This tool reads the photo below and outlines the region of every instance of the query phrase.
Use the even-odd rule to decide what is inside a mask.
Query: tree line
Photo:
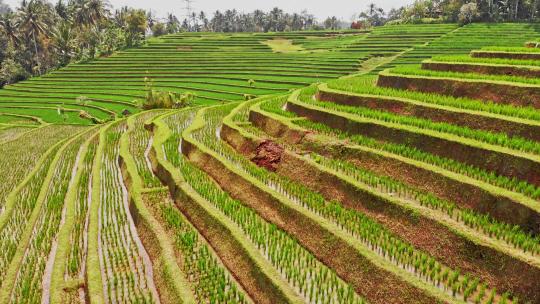
[[[19,7],[12,10],[0,1],[0,85],[11,83],[21,80],[33,75],[39,75],[74,61],[87,61],[100,56],[110,55],[115,51],[123,48],[141,45],[144,41],[147,28],[147,13],[143,10],[124,7],[112,12],[109,5],[104,0],[71,0],[67,2],[59,1],[54,5],[48,1],[38,0],[22,1]]]
[[[260,10],[256,10],[250,13],[241,13],[234,9],[223,11],[218,10],[214,12],[212,17],[208,19],[204,12],[197,13],[192,13],[191,17],[183,20],[182,25],[183,29],[189,31],[235,32],[273,32],[294,31],[327,29],[336,29],[340,26],[339,21],[336,17],[329,17],[324,22],[320,23],[316,20],[315,16],[309,13],[305,10],[300,13],[288,13],[277,7],[268,12]]]
[[[387,12],[373,3],[369,4],[367,8],[355,17],[355,21],[352,25],[353,28],[358,28],[383,25],[389,23],[458,23],[465,24],[473,22],[536,22],[540,21],[540,0],[416,0],[413,4],[391,9]]]

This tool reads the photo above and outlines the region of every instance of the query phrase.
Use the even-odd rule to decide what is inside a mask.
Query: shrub
[[[155,24],[154,24],[151,29],[154,37],[158,37],[166,34],[167,33],[166,30],[165,24],[159,22]]]
[[[529,41],[525,43],[525,47],[530,48],[540,48],[540,41]]]
[[[68,118],[68,115],[66,110],[63,105],[58,107],[57,106],[57,111],[58,115],[62,117],[64,124]]]
[[[192,104],[192,103],[196,97],[196,94],[189,92],[180,93],[176,92],[158,91],[153,88],[153,81],[147,77],[143,80],[145,81],[145,86],[147,91],[145,100],[139,106],[145,110],[161,108],[170,109],[176,109],[186,107]]]
[[[104,122],[103,121],[91,115],[87,112],[83,110],[79,111],[79,117],[82,119],[86,119],[92,121],[92,123],[96,124],[100,124]]]
[[[5,85],[15,83],[26,79],[30,76],[19,63],[14,60],[10,58],[3,61],[0,70],[0,88]]]
[[[472,2],[470,3],[465,4],[460,8],[460,12],[458,16],[460,24],[468,24],[472,22],[478,15],[478,8],[476,3]]]
[[[88,97],[82,95],[76,98],[77,105],[78,104],[84,106],[90,105],[89,104],[93,101],[88,98]]]
[[[257,97],[255,96],[257,95],[249,94],[244,94],[244,96],[243,94],[244,98],[246,101],[251,100]]]

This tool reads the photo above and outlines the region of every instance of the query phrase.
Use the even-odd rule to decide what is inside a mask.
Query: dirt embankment
[[[354,287],[357,292],[363,296],[371,303],[433,303],[438,302],[435,298],[424,291],[413,286],[391,272],[378,267],[372,261],[361,254],[353,246],[319,224],[319,223],[293,208],[286,205],[270,194],[251,183],[242,176],[230,170],[219,161],[186,141],[182,151],[188,158],[217,181],[221,187],[233,197],[254,210],[261,216],[287,232],[321,261],[330,268],[334,269],[339,276]]]
[[[331,102],[349,106],[356,106],[385,111],[405,116],[412,116],[430,120],[436,122],[442,122],[457,125],[474,129],[479,129],[491,132],[501,133],[505,133],[511,136],[517,136],[540,142],[540,125],[531,125],[485,116],[476,115],[458,111],[452,111],[410,103],[394,98],[388,97],[380,98],[372,96],[365,96],[349,95],[320,89],[317,95],[318,100]]]
[[[450,200],[462,207],[471,209],[481,213],[486,213],[501,221],[520,226],[524,229],[534,234],[540,234],[540,214],[509,197],[489,192],[479,187],[474,183],[469,183],[422,167],[389,155],[382,154],[337,143],[322,143],[309,134],[297,135],[298,131],[287,131],[288,127],[283,123],[252,110],[252,117],[251,121],[254,125],[272,136],[306,150],[315,152],[327,157],[344,160],[360,166],[380,175],[387,176],[417,188],[417,189],[435,194],[439,198]],[[253,150],[242,150],[236,149],[242,153]],[[243,146],[249,146],[237,140]]]
[[[221,261],[227,268],[234,277],[242,286],[254,302],[259,303],[287,303],[288,299],[281,289],[269,278],[240,242],[233,234],[226,224],[222,222],[199,204],[185,184],[177,184],[172,174],[159,161],[156,156],[156,151],[152,149],[149,156],[154,168],[154,171],[160,180],[168,187],[177,207],[206,240],[219,257]]]
[[[161,248],[154,229],[150,225],[150,223],[142,218],[132,195],[133,187],[133,180],[128,171],[124,159],[120,157],[119,162],[122,173],[122,177],[125,185],[128,190],[129,198],[129,211],[132,218],[138,234],[138,236],[150,258],[154,274],[153,278],[161,303],[174,303],[174,299],[176,298],[174,289],[167,280],[165,275],[166,271],[164,266],[161,261],[161,257],[162,253],[160,249]]]
[[[431,62],[422,62],[422,69],[440,71],[444,71],[464,73],[472,73],[492,75],[502,75],[532,78],[540,77],[540,69],[536,69],[517,66],[491,65],[473,64],[453,62]]]
[[[496,173],[498,175],[524,180],[533,185],[540,186],[540,163],[527,158],[470,145],[441,137],[437,137],[418,132],[395,128],[382,124],[360,121],[355,121],[339,115],[295,103],[287,103],[288,109],[300,116],[306,117],[311,120],[351,134],[358,134],[383,141],[407,145],[442,157],[451,159]]]
[[[474,51],[470,53],[471,57],[482,58],[494,58],[511,59],[534,60],[540,60],[540,53],[532,53],[502,52],[478,51]]]
[[[453,79],[445,79],[422,77],[394,75],[384,73],[379,75],[377,85],[383,87],[424,92],[431,93],[484,100],[502,104],[507,104],[520,107],[528,107],[540,108],[540,86],[525,85],[521,86],[487,81],[468,81]]]
[[[535,282],[540,279],[540,269],[489,247],[475,243],[458,233],[434,220],[421,216],[416,213],[393,204],[380,197],[359,189],[332,174],[319,170],[294,153],[285,151],[277,168],[277,173],[309,187],[320,193],[328,200],[336,200],[342,203],[345,207],[362,212],[383,225],[404,240],[416,247],[427,252],[446,265],[475,275],[499,290],[509,290],[525,299],[535,302],[540,301],[540,290],[535,289]],[[246,137],[241,144],[238,138],[242,136],[234,129],[224,125],[221,135],[224,140],[228,142],[233,137],[235,146],[254,146]],[[251,157],[256,151],[244,151],[245,157]]]

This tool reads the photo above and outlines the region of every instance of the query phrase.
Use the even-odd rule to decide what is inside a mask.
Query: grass
[[[293,41],[287,39],[283,39],[277,38],[278,39],[274,39],[263,42],[263,43],[267,45],[271,48],[273,52],[278,53],[290,53],[299,52],[303,50],[304,50],[301,46],[293,44]]]
[[[540,111],[532,107],[517,107],[509,105],[488,102],[467,98],[463,98],[406,90],[401,90],[376,86],[376,76],[367,75],[364,75],[333,81],[327,83],[328,88],[359,94],[373,95],[377,96],[403,98],[430,104],[453,107],[453,108],[490,113],[496,115],[506,116],[510,119],[515,118],[534,121],[540,121]]]
[[[352,114],[354,117],[361,118],[371,119],[385,123],[392,124],[404,125],[438,132],[451,134],[461,138],[466,138],[490,144],[491,145],[496,145],[535,155],[540,155],[540,143],[519,137],[511,137],[503,133],[493,133],[475,129],[454,125],[447,123],[434,122],[430,120],[409,116],[404,116],[383,111],[373,110],[368,108],[340,105],[323,101],[314,100],[312,97],[316,92],[317,88],[313,87],[301,91],[299,98],[303,103],[334,111]]]
[[[360,58],[364,57],[365,53],[342,54],[338,52],[302,52],[302,47],[292,42],[307,36],[319,37],[329,42],[326,46],[326,51],[336,50],[344,44],[352,43],[353,39],[342,40],[340,36],[327,36],[327,32],[294,34],[294,39],[289,39],[287,35],[275,34],[260,35],[214,34],[195,36],[188,34],[171,35],[151,40],[144,47],[122,51],[108,58],[103,58],[84,64],[73,64],[49,74],[6,87],[0,91],[0,99],[24,98],[28,103],[20,105],[26,109],[6,110],[15,113],[26,113],[37,110],[37,104],[30,104],[46,97],[52,99],[62,98],[66,104],[74,102],[77,97],[83,95],[94,101],[107,100],[99,105],[118,114],[124,109],[114,106],[115,102],[131,102],[144,96],[143,77],[152,77],[158,89],[179,92],[193,91],[197,95],[196,104],[213,104],[225,101],[243,101],[244,94],[263,95],[285,92],[292,87],[296,88],[314,81],[339,77],[354,72]],[[47,122],[58,123],[63,121],[55,117],[53,111],[39,111],[40,115]],[[68,123],[89,124],[70,113]],[[349,32],[347,38],[365,34]],[[125,85],[114,83],[121,77]],[[189,81],[200,77],[201,83]],[[247,84],[250,79],[255,80],[255,85]],[[133,107],[129,107],[132,113],[139,112]],[[81,106],[88,112],[92,110],[87,106]],[[40,91],[39,97],[32,92]],[[340,39],[334,44],[330,42]]]
[[[515,76],[497,75],[488,75],[472,73],[465,73],[451,72],[427,70],[422,69],[417,66],[399,66],[388,71],[393,74],[426,77],[435,77],[459,79],[466,80],[470,79],[473,80],[489,82],[490,81],[497,82],[501,82],[518,86],[528,86],[526,85],[536,86],[540,85],[540,79]]]
[[[0,123],[4,124],[21,125],[38,125],[39,123],[35,117],[29,116],[23,116],[10,114],[6,114],[0,113]]]
[[[435,163],[441,166],[488,182],[501,187],[524,194],[535,199],[540,198],[540,190],[534,185],[522,180],[509,176],[497,174],[484,168],[469,164],[463,163],[452,158],[430,153],[413,146],[404,144],[397,144],[383,140],[385,146],[395,153],[406,155],[408,157],[419,158],[430,163]],[[382,121],[378,122],[374,120],[364,120],[385,128],[394,128],[408,132],[416,133],[437,138],[441,140],[450,140],[473,146],[478,145],[475,141],[451,135],[443,135],[433,131],[411,128],[398,124],[393,124]],[[316,111],[329,112],[336,117],[341,117],[343,116],[352,121],[362,121],[365,119],[356,117],[354,114],[339,112],[329,109],[319,108],[309,105],[304,105]],[[361,145],[367,144],[379,147],[381,138],[378,140],[358,134],[350,134],[352,140]],[[480,145],[484,149],[493,152],[493,156],[499,155],[501,157],[508,154],[512,157],[522,152],[507,150],[505,153],[505,148],[501,147]],[[310,125],[312,121],[299,120],[294,122],[303,126]],[[380,133],[383,139],[384,134]],[[317,127],[322,124],[316,124]]]
[[[65,286],[74,281],[76,282],[83,278],[85,274],[83,266],[87,256],[87,247],[85,242],[86,236],[86,225],[88,217],[90,203],[89,198],[91,172],[99,140],[99,131],[94,136],[90,137],[85,143],[81,150],[81,156],[79,161],[76,165],[78,170],[73,178],[73,183],[66,195],[66,210],[65,221],[58,234],[58,244],[61,244],[58,248],[53,268],[51,272],[50,298],[51,302],[58,302],[67,297],[74,297],[73,293],[78,293],[79,290],[75,291],[71,290],[71,295],[69,289],[64,289]],[[70,246],[62,245],[69,244]]]
[[[224,145],[214,138],[216,132],[211,132],[211,128],[212,122],[206,124],[205,128],[210,130],[199,132],[202,134],[192,134],[196,139],[208,149],[220,156],[222,162],[226,162],[230,163],[229,170],[241,170],[245,174],[241,174],[252,184],[260,188],[264,188],[277,190],[271,191],[278,193],[276,197],[280,197],[279,201],[289,208],[293,205],[299,205],[319,216],[314,220],[324,226],[333,224],[342,227],[353,235],[363,240],[372,238],[368,237],[363,238],[361,234],[375,231],[376,224],[367,218],[355,211],[344,209],[338,204],[327,202],[318,194],[311,192],[308,188],[269,172],[256,166]],[[325,225],[321,218],[324,218],[330,222]],[[366,251],[358,249],[363,255]],[[373,240],[386,238],[374,237]],[[356,223],[349,227],[347,223]],[[301,210],[300,206],[292,209]],[[236,115],[232,112],[229,117]],[[400,273],[394,269],[393,273]],[[305,214],[306,211],[299,211]],[[365,226],[359,223],[365,223]],[[346,240],[351,237],[345,237]],[[376,259],[370,255],[372,259]]]
[[[522,231],[514,234],[521,229],[492,219],[486,216],[467,209],[460,209],[451,202],[444,202],[429,194],[417,192],[411,188],[402,192],[401,188],[406,186],[385,177],[379,177],[357,166],[341,161],[325,158],[316,154],[312,154],[303,160],[308,163],[316,162],[320,170],[326,172],[333,171],[337,175],[350,182],[354,179],[358,181],[363,180],[360,184],[371,184],[371,191],[378,193],[390,193],[387,200],[396,204],[402,197],[404,201],[419,200],[418,206],[428,206],[434,210],[440,210],[444,213],[448,212],[455,221],[463,223],[476,231],[466,233],[475,242],[484,242],[497,249],[506,248],[505,250],[515,256],[521,256],[520,252],[512,248],[517,246],[533,255],[538,254],[540,247],[536,246],[538,239]],[[273,185],[279,185],[280,190],[289,195],[294,202],[314,200],[310,208],[324,208],[325,204],[323,199],[315,194],[311,194],[309,189],[304,186],[283,178],[281,183],[275,174],[269,173],[257,173],[251,175],[260,177],[266,175],[271,180]],[[225,119],[225,124],[236,129],[244,128],[244,122],[235,120],[234,124],[229,118],[236,113],[231,113],[230,117]],[[440,220],[446,216],[436,215],[431,212],[424,212],[421,207],[417,211],[419,215],[426,216]],[[445,225],[449,225],[451,231],[460,230],[464,233],[463,228],[458,228],[460,224],[452,224],[442,221]],[[337,214],[333,206],[334,202],[330,202],[325,205],[334,210],[331,214]],[[527,245],[522,246],[517,244],[526,239]],[[347,214],[342,207],[334,207],[338,210],[342,210],[343,214]],[[412,207],[409,203],[404,203],[405,209]],[[240,130],[241,136],[248,137],[253,135],[247,135]],[[359,223],[363,221],[357,218],[351,222]],[[271,101],[264,101],[261,106],[273,102]],[[501,231],[508,236],[496,235]],[[487,243],[482,234],[489,237]],[[446,207],[441,207],[445,205],[451,208],[444,211]],[[502,244],[513,238],[507,245]],[[357,172],[352,175],[346,172]],[[369,218],[363,220],[369,222]]]
[[[26,222],[30,216],[33,207],[37,204],[42,185],[45,181],[49,171],[56,157],[58,150],[66,143],[62,141],[53,146],[44,156],[37,167],[31,172],[21,184],[14,189],[4,206],[5,209],[0,218],[0,247],[3,249],[1,259],[2,276],[1,281],[8,279],[14,281],[13,274],[8,278],[8,271],[11,263],[16,253],[17,246],[23,235]],[[11,289],[6,288],[5,296],[9,297]],[[27,202],[25,205],[16,203],[21,201]],[[18,215],[12,217],[12,214]]]
[[[58,159],[56,164],[53,160],[54,171],[50,171],[46,179],[39,198],[30,218],[23,238],[18,250],[24,249],[24,255],[21,259],[16,255],[14,259],[21,266],[17,268],[17,276],[10,296],[17,302],[27,300],[35,302],[42,299],[43,294],[50,291],[46,288],[41,288],[39,282],[51,280],[51,274],[48,270],[50,265],[49,256],[57,254],[53,240],[60,227],[61,223],[64,219],[64,203],[71,181],[71,177],[77,162],[80,149],[86,140],[86,136],[91,134],[86,133],[76,137],[66,144],[65,148],[57,154]]]
[[[490,64],[499,65],[518,66],[531,67],[531,68],[540,66],[540,62],[536,60],[522,60],[514,59],[492,58],[485,58],[471,57],[467,55],[438,55],[432,57],[432,61],[451,62],[467,63],[484,64]]]
[[[517,47],[506,47],[500,46],[496,47],[492,46],[490,47],[484,47],[481,49],[482,51],[499,52],[521,53],[540,53],[540,50],[537,48]]]
[[[289,283],[297,289],[299,288],[299,294],[311,301],[317,301],[326,295],[342,303],[364,303],[363,299],[354,293],[352,287],[337,277],[335,273],[315,258],[310,252],[306,250],[291,236],[271,222],[267,222],[253,210],[231,199],[226,202],[222,212],[233,218],[258,246],[262,252],[269,252],[269,259],[272,264],[283,273]],[[230,107],[218,107],[200,111],[199,124],[195,123],[191,128],[184,132],[184,136],[197,146],[201,146],[200,140],[210,132],[214,131],[215,123],[219,123],[219,116],[230,111]],[[339,294],[336,290],[344,290],[346,294]],[[267,239],[261,244],[261,238]],[[200,125],[206,120],[205,126]],[[205,145],[209,142],[203,139]],[[315,277],[310,279],[311,275]]]
[[[303,302],[283,280],[280,273],[261,255],[259,249],[247,238],[242,230],[230,219],[218,210],[219,206],[213,206],[217,201],[208,201],[209,195],[219,195],[223,198],[227,196],[225,192],[220,191],[210,179],[188,162],[184,161],[182,155],[177,153],[181,138],[181,133],[189,127],[196,113],[189,110],[160,119],[155,122],[155,131],[156,139],[153,144],[157,160],[170,177],[167,183],[176,185],[175,195],[189,199],[196,207],[189,208],[189,210],[198,209],[204,213],[206,217],[231,236],[232,241],[239,245],[244,259],[250,261],[256,265],[253,275],[259,283],[267,281],[266,294],[271,295],[276,299],[294,303]],[[191,176],[198,178],[189,182]],[[186,176],[184,172],[192,172],[192,174]]]
[[[3,156],[0,160],[0,177],[3,182],[0,185],[0,206],[4,207],[6,203],[6,199],[11,191],[35,168],[43,154],[52,146],[82,129],[81,127],[69,126],[45,126],[24,134],[16,140],[0,145],[0,151]]]
[[[283,106],[287,101],[287,97],[259,104],[259,107],[266,112],[277,114],[277,119],[283,117],[288,119],[282,120],[289,128],[296,129],[300,128],[301,132],[307,130],[318,133],[329,135],[330,138],[320,139],[323,141],[330,141],[334,138],[341,140],[349,141],[354,145],[358,145],[366,148],[373,153],[381,153],[384,157],[392,156],[401,161],[411,160],[411,164],[423,166],[428,170],[437,172],[453,179],[465,180],[469,177],[472,178],[469,183],[480,186],[481,182],[485,182],[496,187],[496,188],[484,185],[482,187],[498,195],[513,197],[513,200],[524,202],[528,201],[527,205],[533,206],[537,203],[529,198],[531,197],[537,199],[540,194],[540,190],[536,187],[523,181],[508,178],[504,176],[497,175],[492,172],[486,171],[480,168],[464,164],[451,159],[434,155],[406,145],[387,142],[380,142],[372,138],[353,134],[330,128],[323,124],[303,119],[298,119],[295,113],[283,110]],[[525,196],[517,195],[513,193],[520,193]],[[505,192],[501,188],[507,189]]]
[[[109,269],[103,278],[106,289],[105,297],[110,301],[132,301],[153,302],[159,298],[151,274],[151,266],[148,254],[142,245],[135,228],[133,219],[129,214],[128,197],[118,160],[120,155],[122,135],[128,127],[126,120],[115,122],[105,133],[103,156],[99,182],[93,181],[98,188],[98,196],[95,202],[100,207],[98,216],[100,224],[98,230],[99,235],[104,236],[99,238],[99,248],[98,253],[101,257],[101,265],[99,269]],[[118,242],[118,239],[132,239],[131,242]],[[90,238],[96,238],[93,233]],[[119,223],[117,219],[123,219]]]
[[[139,229],[148,231],[158,243],[158,256],[154,259],[159,262],[154,264],[154,269],[160,271],[162,279],[169,290],[170,297],[178,299],[182,303],[195,303],[195,297],[187,282],[188,274],[180,269],[175,261],[175,255],[173,247],[174,240],[168,239],[164,227],[159,223],[143,200],[142,193],[145,186],[158,187],[157,180],[144,160],[146,149],[150,144],[150,137],[140,136],[144,128],[144,122],[164,113],[157,111],[151,111],[149,112],[144,112],[132,117],[127,120],[128,129],[122,136],[120,140],[120,156],[127,175],[124,179],[128,182],[127,187],[130,194],[131,203],[142,223],[138,224]]]
[[[33,126],[29,126],[3,125],[5,126],[0,125],[0,143],[4,144],[14,140],[25,134],[25,133],[33,130],[36,128]]]

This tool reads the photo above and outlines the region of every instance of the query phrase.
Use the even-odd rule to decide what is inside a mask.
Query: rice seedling
[[[96,150],[99,143],[99,137],[97,136],[88,144],[88,149],[83,158],[83,164],[81,169],[80,178],[77,185],[76,203],[74,224],[69,234],[69,248],[63,271],[63,278],[66,283],[75,280],[83,280],[86,273],[86,261],[88,249],[88,236],[89,214],[89,207],[91,202],[92,176],[92,168],[96,153]],[[85,288],[79,288],[76,295],[80,298],[84,298],[86,294]]]
[[[120,137],[127,127],[125,121],[121,121],[111,126],[104,134],[102,139],[103,149],[99,181],[99,197],[93,199],[93,203],[99,204],[99,228],[98,241],[100,246],[99,253],[101,269],[103,278],[106,298],[110,301],[121,301],[148,303],[153,303],[157,301],[158,297],[151,274],[151,264],[147,253],[138,237],[133,221],[129,213],[127,191],[123,182],[122,175],[118,161]]]
[[[295,119],[290,122],[302,128],[350,142],[351,144],[355,144],[387,152],[430,164],[452,172],[458,173],[490,184],[510,191],[517,192],[531,198],[536,199],[540,198],[540,188],[521,180],[504,176],[470,165],[459,162],[451,159],[428,153],[419,149],[407,145],[388,142],[381,142],[369,137],[356,134],[352,134],[335,129],[322,124],[303,119]],[[287,99],[283,98],[261,104],[261,108],[265,111],[279,115],[285,118],[297,118],[296,114],[283,109]]]
[[[403,116],[384,111],[374,110],[369,108],[348,106],[327,102],[315,100],[311,97],[315,94],[316,88],[304,89],[297,99],[302,102],[322,108],[352,114],[361,118],[373,119],[384,124],[398,124],[445,133],[486,143],[506,147],[518,151],[529,153],[536,155],[540,155],[540,143],[516,136],[512,137],[504,133],[494,133],[441,122],[437,122],[412,116]]]
[[[81,129],[81,127],[73,126],[55,126],[51,125],[36,129],[31,132],[24,134],[16,140],[0,145],[0,152],[3,156],[0,160],[0,178],[3,182],[0,185],[0,215],[3,211],[9,194],[25,177],[34,167],[38,162],[40,158],[51,146]]]
[[[262,255],[272,263],[294,288],[300,294],[309,302],[334,303],[364,303],[363,299],[357,295],[350,286],[337,277],[335,273],[320,262],[310,253],[301,247],[297,242],[276,226],[265,221],[252,210],[244,206],[217,187],[202,171],[185,160],[178,151],[180,137],[174,135],[163,147],[167,155],[167,159],[181,171],[182,175],[195,191],[214,205],[239,226],[260,251]],[[213,122],[217,122],[220,117],[230,109],[230,106],[221,108],[205,117],[212,119],[206,131],[211,130],[215,131]],[[173,131],[175,126],[171,126]]]
[[[219,140],[219,131],[221,120],[229,110],[224,106],[223,109],[215,110],[205,116],[206,126],[200,130],[193,133],[193,137],[250,176],[258,180],[274,191],[279,193],[299,205],[329,220],[361,241],[370,249],[384,257],[390,262],[413,273],[420,280],[424,280],[444,290],[453,290],[461,295],[465,290],[461,284],[454,284],[465,280],[463,276],[459,274],[451,276],[447,281],[435,281],[435,276],[439,274],[448,268],[425,253],[418,250],[395,236],[384,227],[358,211],[344,208],[337,202],[328,202],[319,194],[302,185],[258,167]]]
[[[43,201],[38,208],[34,209],[31,219],[36,222],[32,222],[30,238],[26,247],[23,258],[20,262],[21,266],[18,270],[16,279],[11,296],[11,301],[15,303],[29,303],[38,302],[44,297],[49,296],[43,292],[43,285],[50,281],[50,270],[53,262],[51,252],[54,253],[55,247],[59,245],[54,241],[61,222],[63,220],[65,197],[76,170],[75,166],[78,160],[81,147],[86,138],[80,136],[72,141],[63,150],[50,179],[50,183],[45,186],[47,190]]]
[[[145,129],[144,122],[165,112],[166,111],[149,111],[136,116],[132,124],[133,130],[130,134],[130,152],[134,157],[138,173],[143,181],[143,187],[148,188],[160,187],[161,183],[155,176],[152,171],[151,165],[148,156],[149,151],[152,144],[152,134]]]
[[[179,249],[183,258],[182,270],[187,274],[189,282],[192,283],[198,302],[239,303],[252,303],[234,280],[229,272],[219,261],[208,245],[204,241],[197,231],[189,223],[181,213],[170,202],[161,204],[161,213],[167,227],[174,234],[176,247]]]

